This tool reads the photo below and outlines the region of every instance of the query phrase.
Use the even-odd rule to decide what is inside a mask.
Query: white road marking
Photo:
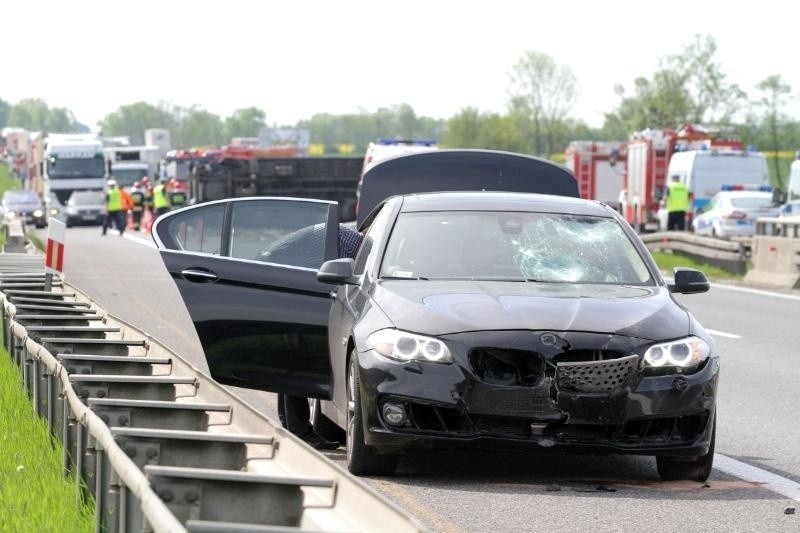
[[[126,232],[122,236],[126,239],[139,244],[147,246],[152,248],[156,248],[155,243],[150,239],[146,239],[132,235]]]
[[[800,301],[800,296],[791,294],[787,294],[752,288],[743,287],[732,285],[714,283],[710,285],[714,288],[717,288],[753,294],[778,298]]]
[[[726,337],[724,338],[738,339],[742,338],[740,335],[724,332],[712,329],[706,328],[705,327],[705,331],[706,331],[713,336]]]
[[[800,502],[800,483],[791,480],[721,454],[717,453],[714,457],[714,461],[713,468],[744,480],[763,484],[765,488],[794,500]]]

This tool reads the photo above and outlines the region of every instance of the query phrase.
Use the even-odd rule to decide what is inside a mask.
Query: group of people
[[[127,226],[128,213],[131,213],[134,229],[140,229],[144,213],[148,209],[152,212],[155,219],[167,212],[173,207],[166,186],[166,180],[160,179],[154,187],[150,186],[149,178],[145,177],[140,181],[135,183],[130,191],[120,187],[116,181],[112,178],[107,181],[106,204],[106,214],[102,228],[102,235],[106,235],[109,227],[115,226],[122,236]]]

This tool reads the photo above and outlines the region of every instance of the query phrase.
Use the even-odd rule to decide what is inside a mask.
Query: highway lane
[[[653,529],[664,531],[795,531],[800,530],[800,514],[785,514],[785,509],[800,507],[800,502],[717,469],[708,484],[659,482],[653,458],[456,453],[450,452],[413,456],[403,461],[396,477],[369,479],[370,483],[436,531],[537,531],[545,529],[564,531],[638,531]],[[717,331],[716,348],[723,358],[719,400],[718,453],[774,473],[800,488],[800,437],[795,406],[800,397],[800,371],[796,368],[800,342],[800,299],[787,299],[714,287],[710,293],[679,297],[707,327]],[[89,294],[107,309],[157,337],[201,369],[207,369],[198,342],[177,292],[153,248],[111,234],[101,238],[97,228],[71,228],[67,233],[65,267],[67,280]],[[237,394],[275,420],[274,395],[236,389]],[[329,458],[342,462],[343,450],[328,453]]]

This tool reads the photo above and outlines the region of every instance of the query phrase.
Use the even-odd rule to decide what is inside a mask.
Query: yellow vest
[[[117,188],[113,188],[108,191],[107,209],[109,212],[120,211],[122,208],[121,190]]]
[[[154,205],[156,209],[165,208],[169,207],[169,202],[166,196],[164,189],[165,189],[164,185],[157,185],[153,190],[153,197]]]
[[[684,211],[688,211],[689,207],[689,193],[688,188],[683,182],[670,182],[667,187],[668,191],[666,206],[668,212]]]

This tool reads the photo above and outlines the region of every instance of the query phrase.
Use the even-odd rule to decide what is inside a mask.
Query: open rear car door
[[[334,202],[289,198],[240,198],[200,204],[161,216],[154,225],[153,234],[166,267],[176,284],[197,331],[213,378],[222,384],[320,398],[330,398],[331,372],[328,353],[327,324],[330,307],[330,286],[317,282],[316,273],[321,263],[338,256],[338,205]]]

